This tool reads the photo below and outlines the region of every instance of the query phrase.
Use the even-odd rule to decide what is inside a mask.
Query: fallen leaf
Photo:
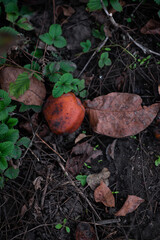
[[[44,84],[34,77],[31,77],[30,80],[30,86],[28,90],[21,96],[17,99],[16,97],[12,96],[11,97],[12,100],[16,100],[16,101],[24,103],[26,105],[39,105],[39,106],[43,104],[43,101],[46,95],[46,90]],[[14,67],[4,67],[0,72],[0,84],[2,89],[8,92],[9,92],[9,84],[15,82],[19,74],[21,74],[25,71],[23,69]]]
[[[70,156],[68,160],[67,161],[66,166],[66,170],[74,176],[78,174],[83,166],[85,162],[90,163],[91,159],[94,159],[99,156],[103,154],[101,150],[97,150],[95,151],[94,149],[89,143],[85,142],[84,143],[78,144],[74,147],[73,148]]]
[[[141,198],[133,195],[128,195],[128,196],[124,204],[120,210],[116,213],[115,212],[115,216],[126,216],[126,214],[131,213],[137,209],[142,202],[144,202],[144,199]]]
[[[56,7],[56,16],[58,19],[59,15],[63,14],[64,16],[68,17],[72,16],[75,12],[75,11],[71,6],[67,5],[60,5]]]
[[[160,96],[160,83],[158,86],[158,92]]]
[[[141,106],[142,102],[141,97],[135,94],[114,92],[107,95],[101,96],[96,98],[91,101],[89,100],[85,101],[86,111],[89,115],[90,123],[94,131],[100,134],[103,134],[112,137],[116,138],[120,138],[128,136],[135,135],[142,131],[150,125],[153,120],[156,116],[160,107],[158,103],[154,104],[150,106]]]
[[[40,176],[38,176],[33,182],[34,187],[36,191],[39,189],[41,189],[41,184],[43,180],[44,179]]]
[[[83,139],[87,137],[87,135],[83,133],[81,134],[79,134],[77,138],[75,140],[75,144],[82,140]]]
[[[22,218],[27,211],[28,210],[26,205],[23,205],[21,209],[20,217],[21,216]]]
[[[76,240],[96,240],[96,235],[94,229],[89,223],[88,223],[83,222],[79,223],[76,229]]]
[[[112,160],[110,159],[114,159],[115,146],[116,146],[117,139],[115,139],[112,143],[108,145],[106,149],[106,153],[107,159]]]
[[[150,19],[146,24],[146,25],[141,28],[140,32],[143,34],[159,34],[160,36],[160,22],[157,21],[153,19]]]
[[[103,168],[101,172],[96,174],[92,174],[88,175],[87,180],[88,185],[89,185],[92,190],[95,190],[96,186],[97,188],[99,184],[100,186],[100,182],[103,181],[107,187],[109,185],[109,181],[108,178],[110,177],[110,173],[108,169],[107,168]]]
[[[100,184],[95,190],[94,193],[94,198],[96,202],[102,202],[105,206],[110,207],[115,207],[115,200],[113,195],[110,189],[106,185],[102,180]]]

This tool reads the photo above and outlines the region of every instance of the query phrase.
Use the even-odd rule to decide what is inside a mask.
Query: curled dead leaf
[[[157,21],[153,19],[151,19],[145,24],[146,25],[142,27],[140,31],[141,31],[142,34],[159,34],[160,36],[160,22]]]
[[[35,188],[36,192],[38,189],[41,189],[41,184],[43,180],[44,179],[40,176],[38,176],[33,182],[33,184]]]
[[[115,216],[126,216],[126,214],[131,213],[137,209],[142,202],[144,202],[144,199],[141,198],[133,195],[128,195],[128,196],[124,204],[120,210],[116,213],[115,212]]]
[[[99,184],[100,186],[100,182],[103,181],[107,187],[109,185],[109,181],[108,178],[110,177],[110,173],[108,169],[107,168],[103,168],[101,172],[96,174],[92,174],[88,175],[87,180],[87,182],[91,189],[94,190]]]
[[[83,139],[87,137],[87,135],[83,133],[81,134],[79,134],[77,138],[75,140],[75,144],[82,140]]]
[[[46,90],[44,84],[34,77],[32,76],[30,79],[30,86],[28,90],[21,96],[18,99],[13,96],[11,96],[12,100],[17,100],[15,101],[21,102],[27,105],[39,105],[39,106],[43,104],[43,101],[46,95]],[[15,82],[19,74],[21,74],[25,71],[23,69],[12,67],[4,67],[0,72],[0,84],[2,89],[8,92],[9,92],[9,87],[10,83]]]
[[[156,116],[159,110],[159,104],[157,103],[150,106],[141,106],[142,100],[140,96],[135,94],[114,92],[107,95],[97,97],[91,101],[89,100],[85,101],[86,107],[86,111],[89,115],[90,123],[94,131],[100,134],[108,135],[108,136],[116,138],[120,138],[128,136],[135,135],[142,131],[150,125],[153,120]]]
[[[110,207],[115,207],[115,199],[110,189],[106,185],[102,180],[100,184],[95,190],[94,193],[94,198],[96,202],[100,202],[104,204],[105,206]]]

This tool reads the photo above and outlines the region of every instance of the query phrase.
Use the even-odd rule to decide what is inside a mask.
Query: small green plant
[[[83,51],[84,53],[89,52],[89,51],[91,47],[91,41],[90,40],[86,40],[86,42],[81,42],[80,44],[83,49]]]
[[[13,111],[15,110],[16,106],[12,106],[11,104],[11,100],[8,94],[8,93],[3,90],[0,90],[0,188],[3,188],[5,180],[9,179],[13,179],[17,177],[19,173],[19,169],[17,168],[18,169],[13,168],[10,164],[10,160],[13,159],[18,159],[21,157],[22,151],[20,147],[22,145],[26,147],[26,148],[29,146],[30,142],[29,138],[23,137],[19,140],[19,131],[13,128],[18,124],[18,119],[10,116]]]
[[[39,37],[43,42],[49,45],[53,45],[58,48],[62,48],[66,46],[67,43],[65,38],[62,35],[61,37],[62,33],[62,29],[60,25],[58,24],[52,24],[49,29],[49,32],[41,35]]]
[[[25,7],[27,6],[22,6],[20,10],[19,9],[17,0],[11,0],[13,1],[5,0],[1,0],[0,2],[2,2],[4,6],[6,15],[6,19],[14,25],[18,26],[18,27],[23,29],[27,31],[30,31],[34,29],[32,25],[29,23],[28,18],[29,15],[33,13],[31,12],[30,12],[29,8]]]
[[[65,228],[66,232],[69,233],[70,233],[70,229],[67,225],[66,227],[67,219],[65,218],[64,217],[63,224],[59,223],[54,227],[58,230],[59,230],[63,228]]]
[[[82,97],[85,97],[86,95],[86,90],[84,90],[85,85],[84,80],[74,79],[72,74],[70,73],[66,73],[62,75],[54,86],[53,91],[52,89],[52,94],[54,98],[60,97],[63,93],[67,93],[71,91],[75,92],[76,93],[80,93],[78,94]]]
[[[111,64],[112,63],[110,57],[109,59],[109,55],[108,52],[105,52],[101,54],[100,59],[98,63],[99,67],[102,68],[106,65],[106,66],[110,66]]]
[[[159,166],[160,164],[160,156],[156,156],[158,157],[155,161],[155,166]]]
[[[132,139],[135,139],[136,141],[137,137],[138,136],[133,135],[129,137]]]
[[[87,175],[77,175],[76,178],[76,180],[80,181],[81,185],[84,187],[86,184]]]
[[[133,70],[137,68],[137,66],[141,66],[144,65],[147,69],[149,62],[150,64],[151,55],[146,56],[148,57],[142,58],[137,55],[135,55],[135,62],[129,65],[129,68]]]
[[[92,29],[92,34],[94,37],[103,41],[105,39],[104,26],[105,25],[101,25],[100,29],[94,29],[96,28]]]
[[[99,146],[100,145],[96,145],[93,149],[95,152]]]
[[[91,166],[86,163],[84,163],[84,166],[88,168],[89,169],[91,169]]]
[[[87,3],[87,7],[88,7],[90,11],[94,11],[97,10],[102,9],[101,1],[99,0],[89,0],[88,5]],[[110,3],[113,8],[117,11],[121,12],[122,11],[122,7],[119,2],[118,0],[108,0],[110,1],[106,0],[103,0],[104,5],[107,7],[109,3]]]

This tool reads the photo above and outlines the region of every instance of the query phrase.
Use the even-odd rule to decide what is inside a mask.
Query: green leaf
[[[64,87],[57,85],[56,84],[58,84],[58,82],[55,84],[55,85],[52,91],[52,96],[56,98],[61,96],[64,92]]]
[[[79,93],[79,94],[81,98],[86,98],[87,94],[87,90],[84,90]]]
[[[85,80],[83,79],[79,81],[78,86],[78,90],[81,91],[85,88]]]
[[[5,141],[5,139],[3,143],[0,143],[0,156],[3,157],[10,155],[12,153],[14,146],[12,142],[10,141]]]
[[[3,170],[7,169],[8,167],[8,163],[5,157],[1,156],[0,157],[0,169]]]
[[[14,83],[10,83],[9,90],[11,95],[16,96],[14,97],[19,98],[22,94],[23,96],[24,92],[28,90],[30,85],[30,81],[28,72],[24,72],[21,74],[19,74],[15,82]]]
[[[101,1],[99,0],[89,0],[88,5],[87,3],[87,7],[88,7],[90,11],[94,11],[97,10],[102,9]],[[104,5],[107,7],[108,5],[108,0],[103,0]]]
[[[157,13],[160,19],[160,9]]]
[[[102,40],[106,39],[105,38],[105,34],[103,30],[103,32],[101,32],[97,29],[93,29],[92,31],[92,35],[96,38]]]
[[[70,61],[61,61],[59,62],[61,71],[62,71],[67,73],[68,71],[68,73],[71,72],[75,71],[76,67],[76,64]]]
[[[0,121],[2,121],[6,120],[8,116],[8,112],[7,109],[3,109],[0,113]],[[1,106],[1,102],[0,104]]]
[[[43,50],[38,48],[34,51],[30,53],[32,54],[31,55],[35,57],[39,58],[43,57]]]
[[[29,23],[28,19],[24,17],[23,17],[19,19],[16,23],[17,26],[27,31],[30,31],[34,29],[34,27],[30,24],[32,23]]]
[[[155,160],[155,166],[159,166],[160,164],[160,157],[159,155],[157,160]]]
[[[104,52],[103,54],[102,52],[100,59],[98,63],[99,67],[102,68],[105,66],[103,65],[110,66],[111,64],[111,60],[109,58],[108,52]]]
[[[61,76],[61,75],[57,73],[52,73],[54,74],[49,75],[49,80],[52,82],[57,83],[59,80]]]
[[[62,48],[66,46],[67,44],[66,39],[62,36],[58,36],[54,38],[53,42],[54,46],[58,48]]]
[[[14,145],[14,148],[12,153],[11,156],[10,154],[11,158],[18,159],[21,157],[22,151],[20,147],[16,145]]]
[[[19,110],[20,112],[24,112],[28,110],[32,110],[31,109],[35,112],[37,112],[37,113],[41,111],[42,107],[43,106],[31,105],[26,105],[23,103],[21,103],[21,106]]]
[[[40,40],[41,40],[45,43],[49,45],[52,45],[54,41],[53,40],[53,39],[50,35],[49,33],[44,33],[46,34],[43,34],[39,36]]]
[[[7,107],[7,111],[9,112],[13,112],[15,110],[16,106],[16,105],[12,106]]]
[[[4,177],[0,177],[0,188],[1,190],[4,186]]]
[[[8,126],[6,124],[2,123],[1,125],[0,123],[0,134],[4,134],[8,132]]]
[[[19,169],[15,169],[12,167],[11,167],[7,169],[4,173],[5,176],[10,179],[14,179],[18,176],[19,172]]]
[[[1,89],[0,90],[0,99],[3,99],[4,105],[7,106],[11,103],[11,98],[10,98],[8,93],[5,91]]]
[[[48,68],[50,73],[54,73],[58,71],[59,71],[60,67],[60,64],[57,62],[52,62],[48,64]]]
[[[14,13],[7,13],[6,18],[7,20],[13,23],[15,23],[15,22],[19,16],[18,14]]]
[[[0,33],[7,33],[12,35],[16,35],[20,33],[18,32],[14,29],[11,27],[5,26],[0,28]]]
[[[36,71],[40,71],[40,66],[37,62],[33,61],[32,60],[32,64],[28,64],[24,65],[24,68],[31,69]]]
[[[85,53],[89,51],[91,47],[91,41],[90,40],[86,40],[86,42],[81,42],[80,44],[83,49],[84,54]]]
[[[4,53],[2,55],[1,53],[0,60],[0,65],[2,65],[6,62],[7,58],[6,60],[7,56],[7,55],[8,54]]]
[[[67,225],[65,228],[67,233],[70,233],[70,229]]]
[[[18,7],[16,3],[12,1],[9,2],[9,3],[5,5],[5,12],[8,13],[14,13],[18,14]]]
[[[159,5],[160,5],[160,0],[153,0]]]
[[[66,224],[67,223],[67,219],[65,218],[64,217],[63,224]]]
[[[8,121],[6,123],[9,129],[10,129],[17,125],[18,121],[18,119],[16,118],[12,118],[10,117]]]
[[[80,180],[81,185],[84,187],[86,184],[87,175],[77,175],[76,178],[79,182]]]
[[[60,25],[58,24],[52,24],[49,29],[49,33],[52,38],[55,38],[61,35],[62,33],[62,29]]]
[[[121,4],[120,5],[119,0],[110,0],[110,2],[112,6],[116,11],[121,12],[123,10]]]
[[[7,133],[3,134],[0,135],[0,141],[9,141],[14,143],[18,140],[19,136],[19,131],[16,129],[9,129]]]
[[[61,229],[63,225],[62,224],[58,224],[54,227],[59,230],[60,229]]]
[[[29,138],[27,137],[22,137],[21,139],[17,141],[17,146],[21,146],[22,145],[27,148],[28,148],[31,142]]]

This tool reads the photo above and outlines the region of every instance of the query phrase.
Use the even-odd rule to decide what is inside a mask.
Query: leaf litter
[[[91,101],[87,100],[85,101],[86,107],[86,112],[89,114],[90,124],[96,133],[105,135],[116,138],[120,138],[138,134],[149,126],[156,116],[160,108],[158,103],[153,104],[150,106],[142,106],[142,100],[140,96],[135,94],[125,93],[113,92],[106,95],[97,97]]]

